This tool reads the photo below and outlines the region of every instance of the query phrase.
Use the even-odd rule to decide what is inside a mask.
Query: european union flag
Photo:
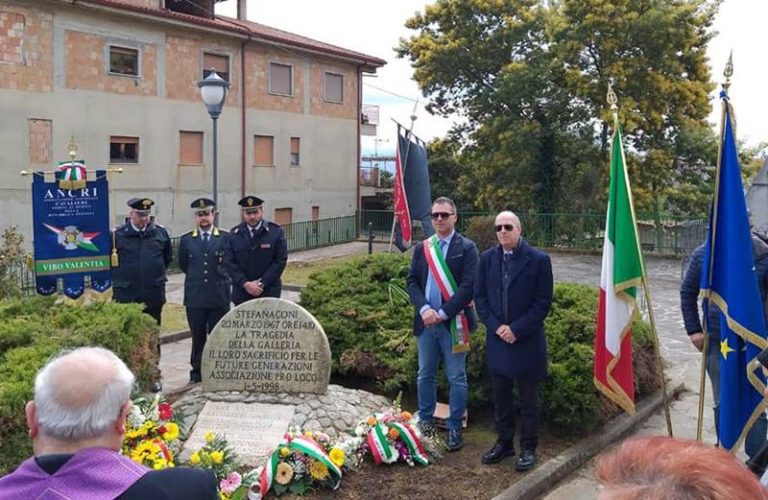
[[[720,344],[708,347],[720,351],[720,392],[718,436],[724,448],[733,449],[739,444],[762,410],[760,406],[765,380],[755,360],[757,356],[766,346],[766,328],[755,270],[751,233],[732,126],[730,105],[726,93],[721,92],[725,110],[721,138],[720,159],[703,263],[701,287],[704,298],[704,316],[709,323],[709,305],[716,305],[720,310]]]

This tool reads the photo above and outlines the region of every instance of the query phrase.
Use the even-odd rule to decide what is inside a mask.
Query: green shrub
[[[494,227],[495,215],[483,215],[473,217],[469,220],[466,228],[464,234],[475,242],[478,248],[481,253],[491,247],[498,243]]]
[[[134,304],[99,303],[82,307],[54,304],[53,298],[37,297],[0,301],[0,474],[7,472],[31,454],[31,445],[26,432],[24,406],[33,396],[34,376],[47,360],[62,349],[88,345],[99,345],[110,349],[123,359],[136,376],[140,387],[147,387],[154,375],[157,358],[156,347],[158,328],[153,319],[141,312],[143,306]]]
[[[302,303],[322,324],[330,342],[334,370],[338,373],[365,378],[376,382],[385,391],[404,389],[415,392],[418,363],[415,338],[412,334],[413,307],[401,295],[389,293],[391,289],[404,288],[409,260],[407,256],[377,254],[313,274],[302,294]],[[545,322],[549,359],[549,375],[542,389],[543,420],[556,429],[568,432],[583,432],[604,421],[618,412],[618,408],[610,401],[599,394],[593,385],[593,346],[598,292],[596,288],[572,283],[556,283],[552,310]],[[634,362],[637,396],[641,397],[655,390],[660,385],[655,369],[652,340],[649,325],[637,319],[633,326]],[[472,347],[467,364],[471,405],[488,403],[491,392],[485,369],[485,333],[482,324],[472,337]],[[447,398],[447,384],[442,374],[438,379],[440,393]]]

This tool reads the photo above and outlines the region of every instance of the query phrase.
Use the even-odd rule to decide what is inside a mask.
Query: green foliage
[[[463,233],[469,238],[476,243],[478,248],[481,253],[494,245],[498,242],[494,229],[495,215],[480,216],[472,217]]]
[[[375,381],[385,392],[405,389],[415,393],[418,362],[415,338],[412,334],[413,307],[402,300],[390,300],[388,290],[392,282],[404,287],[408,258],[400,255],[374,254],[312,275],[302,294],[302,304],[321,322],[329,339],[335,371],[345,374]],[[555,428],[580,433],[618,412],[613,403],[599,395],[593,384],[592,362],[598,289],[584,285],[559,283],[555,287],[552,311],[545,322],[548,346],[550,374],[543,387],[543,418]],[[659,386],[655,370],[650,330],[646,323],[638,320],[633,326],[635,352],[636,393],[641,397]],[[468,356],[469,402],[473,405],[488,403],[491,392],[485,370],[485,329],[481,326],[472,336],[472,349]],[[447,396],[448,388],[443,374],[438,377],[440,393]]]
[[[4,230],[2,234],[2,242],[0,245],[0,299],[20,296],[22,291],[20,286],[19,273],[23,271],[22,261],[24,254],[22,245],[23,243],[23,237],[14,226]],[[0,336],[0,341],[2,341],[2,336]]]
[[[31,453],[31,444],[27,436],[24,415],[24,405],[33,397],[33,386],[36,373],[51,357],[63,349],[89,345],[99,345],[110,349],[123,359],[136,376],[140,387],[147,387],[154,375],[156,359],[157,326],[152,318],[142,313],[140,305],[132,304],[101,303],[80,307],[56,304],[53,298],[36,296],[32,298],[0,300],[0,475],[14,467]]]
[[[437,152],[450,152],[449,163],[438,154],[442,177],[439,182],[455,186],[459,195],[469,197],[477,210],[497,210],[510,203],[516,212],[586,212],[604,209],[610,139],[614,124],[605,98],[609,81],[618,95],[619,114],[625,134],[627,158],[638,210],[698,215],[708,192],[699,190],[715,160],[716,140],[706,120],[710,110],[708,96],[712,88],[705,49],[712,36],[711,25],[720,0],[667,1],[541,0],[437,0],[405,22],[415,34],[399,42],[398,55],[411,61],[415,79],[430,101],[426,107],[436,115],[461,114],[465,124],[452,132]]]

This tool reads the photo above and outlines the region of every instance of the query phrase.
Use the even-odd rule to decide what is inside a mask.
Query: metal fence
[[[290,223],[282,226],[287,242],[289,252],[304,250],[337,244],[356,240],[358,219],[356,215],[338,217]],[[34,292],[34,272],[26,264],[25,260],[21,259],[8,268],[11,276],[19,285],[26,295]],[[180,272],[177,259],[180,237],[173,237],[171,240],[174,258],[168,270],[171,274]]]
[[[534,245],[549,248],[559,248],[592,251],[602,249],[604,236],[605,214],[584,214],[557,213],[553,214],[519,214],[524,230],[524,236]],[[657,225],[651,216],[641,213],[638,217],[638,232],[642,249],[646,252],[664,255],[674,255],[687,258],[695,247],[702,243],[706,235],[707,219],[678,217],[662,217]],[[392,228],[393,211],[366,210],[361,213],[361,234],[367,234],[368,223],[372,224],[373,232],[377,239],[389,240]],[[466,232],[473,218],[493,215],[485,212],[458,212],[457,231]],[[414,226],[414,239],[419,240],[422,234],[420,225]],[[489,221],[488,232],[492,230]]]

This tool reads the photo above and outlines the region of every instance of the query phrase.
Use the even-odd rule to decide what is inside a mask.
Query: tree
[[[467,184],[477,185],[476,206],[491,209],[498,205],[541,212],[602,210],[607,183],[608,151],[612,121],[605,97],[609,81],[617,92],[627,146],[629,166],[640,209],[660,211],[663,203],[675,197],[683,184],[687,189],[692,168],[701,168],[711,146],[698,141],[694,162],[679,155],[680,151],[691,153],[687,134],[707,128],[709,76],[705,53],[711,23],[720,0],[439,0],[405,23],[417,34],[400,42],[397,55],[411,59],[416,80],[430,101],[428,109],[437,114],[459,113],[467,121],[462,160],[473,168],[466,169]]]

